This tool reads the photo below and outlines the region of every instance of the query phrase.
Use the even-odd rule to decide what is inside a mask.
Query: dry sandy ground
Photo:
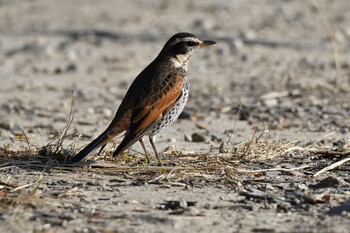
[[[347,0],[326,1],[320,0],[316,6],[310,1],[269,0],[201,1],[156,1],[146,0],[124,1],[97,1],[1,0],[0,5],[0,182],[0,231],[5,232],[282,232],[349,232],[350,220],[349,162],[314,177],[316,172],[349,156],[350,115],[349,91],[350,73],[350,5]],[[179,31],[188,31],[206,39],[217,40],[218,44],[197,53],[190,62],[190,98],[182,118],[158,136],[157,145],[164,155],[166,167],[162,169],[144,164],[139,146],[135,145],[130,153],[112,161],[107,157],[91,157],[93,166],[63,167],[62,156],[71,156],[78,134],[83,134],[78,143],[79,148],[91,141],[108,125],[132,80],[158,53],[168,38]],[[57,132],[66,125],[71,106],[72,90],[74,98],[74,118],[65,140],[59,158],[37,151],[57,137]],[[221,144],[227,141],[234,126],[237,122],[228,151],[219,150]],[[335,63],[328,28],[332,31],[335,47]],[[97,166],[100,161],[107,161],[105,167]],[[29,146],[25,139],[24,132],[29,141]]]

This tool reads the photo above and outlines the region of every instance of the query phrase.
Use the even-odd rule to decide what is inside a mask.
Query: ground
[[[5,232],[281,232],[347,232],[350,224],[349,154],[350,138],[350,106],[349,97],[350,71],[350,4],[345,0],[330,1],[326,0],[294,1],[285,0],[185,1],[97,1],[1,0],[0,5],[0,109],[0,231]],[[120,139],[106,149],[104,155],[93,155],[86,163],[66,165],[73,154],[101,133],[110,122],[128,87],[140,71],[155,58],[168,38],[179,31],[191,32],[202,38],[218,41],[216,45],[201,50],[191,60],[189,66],[190,98],[181,118],[158,136],[157,141],[165,166],[158,168],[154,155],[150,165],[146,164],[139,145],[135,145],[130,151],[115,159],[110,156]]]

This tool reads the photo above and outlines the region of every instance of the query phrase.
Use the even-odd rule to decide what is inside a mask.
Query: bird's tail
[[[97,148],[106,144],[110,139],[108,136],[106,131],[104,132],[89,144],[77,154],[73,157],[72,162],[78,162],[89,156],[91,152]]]
[[[140,140],[142,137],[142,135],[138,136],[132,135],[130,133],[126,133],[126,134],[122,141],[118,146],[116,150],[114,151],[113,156],[114,157],[118,156],[120,154],[125,151],[125,150],[131,146],[136,142]]]

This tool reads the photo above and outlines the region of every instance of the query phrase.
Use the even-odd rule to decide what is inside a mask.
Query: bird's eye
[[[196,42],[192,41],[187,41],[186,44],[188,46],[195,46],[198,44]]]

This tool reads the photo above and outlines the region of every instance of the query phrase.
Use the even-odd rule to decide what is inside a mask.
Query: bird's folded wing
[[[137,104],[134,110],[130,129],[136,137],[142,135],[147,132],[149,128],[154,126],[155,124],[159,122],[165,113],[170,110],[182,95],[182,88],[186,80],[181,76],[177,76],[172,79],[171,88],[162,87],[162,92],[151,93],[145,98]]]

